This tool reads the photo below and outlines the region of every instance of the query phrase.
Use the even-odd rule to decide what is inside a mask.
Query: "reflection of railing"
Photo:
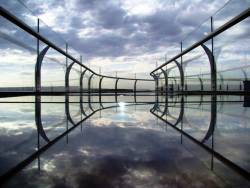
[[[234,162],[230,160],[218,152],[214,149],[214,131],[216,126],[217,112],[217,100],[215,95],[211,96],[211,110],[210,123],[208,128],[204,136],[201,140],[199,140],[195,138],[191,135],[183,130],[183,123],[186,118],[185,117],[185,108],[184,103],[185,105],[184,97],[182,96],[178,103],[179,104],[178,108],[180,108],[180,112],[178,118],[176,118],[176,122],[175,123],[171,123],[168,119],[170,116],[173,120],[173,116],[169,113],[168,107],[177,107],[174,102],[170,104],[174,104],[174,106],[169,105],[167,101],[166,102],[164,107],[164,111],[161,110],[159,106],[160,105],[159,103],[155,103],[154,107],[150,110],[151,113],[161,120],[166,123],[165,126],[169,126],[181,133],[181,143],[183,142],[182,135],[186,136],[189,139],[200,146],[208,152],[211,153],[211,170],[213,170],[214,161],[213,158],[215,157],[222,162],[237,172],[242,176],[247,179],[249,179],[250,175],[248,171],[234,163]],[[211,146],[210,146],[206,143],[211,137]]]
[[[180,53],[161,65],[152,71],[150,74],[155,80],[155,78],[159,79],[159,77],[160,77],[158,72],[159,70],[164,71],[164,69],[167,69],[166,72],[168,72],[168,69],[167,65],[171,63],[176,63],[179,57],[181,60],[180,64],[181,66],[181,70],[180,70],[179,66],[178,66],[180,73],[180,74],[182,78],[181,72],[182,70],[183,72],[183,62],[182,57],[198,47],[202,47],[205,52],[207,55],[210,65],[211,86],[211,91],[217,91],[217,74],[216,63],[214,57],[214,37],[215,37],[227,30],[233,26],[241,22],[250,16],[250,8],[248,8],[240,14],[236,16],[232,19],[214,31],[213,26],[213,17],[211,17],[211,21],[210,24],[211,30],[209,34],[202,39],[192,45],[184,50],[182,50],[182,42],[181,45],[181,53]],[[206,46],[205,43],[209,41],[211,41],[211,49]],[[180,90],[184,90],[183,85],[182,83],[181,86]],[[166,85],[166,88],[168,88],[168,85]],[[170,70],[172,70],[172,68],[169,69]],[[166,84],[168,83],[167,81]]]
[[[107,103],[110,105],[103,107],[105,106],[99,105],[99,108],[95,109],[91,108],[89,103],[88,107],[91,111],[87,114],[85,109],[84,111],[83,103],[80,103],[79,109],[80,107],[80,114],[79,114],[81,118],[79,122],[73,119],[73,116],[71,116],[70,109],[69,104],[70,106],[70,102],[69,100],[70,96],[66,94],[65,99],[65,111],[66,121],[60,122],[66,124],[66,130],[55,138],[51,138],[47,135],[46,131],[43,126],[42,121],[42,117],[41,110],[43,102],[41,102],[41,96],[39,95],[36,96],[35,105],[35,116],[37,132],[37,151],[35,151],[35,152],[12,168],[0,177],[0,186],[29,164],[36,159],[40,160],[40,155],[64,137],[66,137],[67,138],[67,142],[68,144],[68,134],[72,131],[77,127],[82,126],[83,122],[84,122],[98,112],[104,110],[119,107],[119,103]],[[137,105],[144,105],[149,103],[145,103],[143,102],[141,103],[136,103],[126,104],[126,106]],[[41,146],[40,138],[42,138],[46,143],[45,145]],[[68,123],[69,123],[73,124],[70,128]],[[82,95],[78,97],[82,98]],[[40,165],[40,162],[38,162],[38,165]],[[40,169],[40,166],[37,167]]]
[[[65,90],[66,92],[70,92],[69,80],[70,72],[70,71],[74,64],[78,65],[82,68],[84,69],[81,75],[85,73],[87,71],[91,73],[91,75],[88,79],[89,86],[91,85],[91,78],[94,76],[98,76],[100,79],[99,86],[99,90],[102,86],[100,85],[102,84],[101,80],[104,78],[114,79],[116,84],[114,89],[113,89],[117,95],[118,87],[117,89],[118,80],[126,80],[135,81],[134,85],[134,89],[136,89],[136,85],[137,81],[142,81],[151,82],[154,80],[150,79],[130,78],[120,77],[116,77],[99,74],[95,72],[86,66],[80,61],[75,58],[68,53],[68,46],[66,43],[66,50],[62,49],[40,34],[39,31],[40,26],[39,25],[39,19],[37,19],[37,31],[36,31],[28,25],[7,10],[2,7],[0,7],[0,14],[5,18],[25,31],[36,38],[37,40],[37,59],[35,69],[35,91],[39,93],[41,92],[41,73],[42,63],[45,56],[49,49],[51,48],[55,50],[61,54],[66,57],[66,65],[67,69],[65,76]],[[39,47],[39,43],[40,41],[46,44],[47,46],[43,49],[40,51]],[[68,67],[68,60],[69,60],[73,61],[72,62]],[[81,79],[79,86],[83,84]],[[77,92],[80,92],[81,88],[79,87],[79,91]],[[83,79],[83,76],[80,78]],[[90,87],[87,89],[90,90]]]

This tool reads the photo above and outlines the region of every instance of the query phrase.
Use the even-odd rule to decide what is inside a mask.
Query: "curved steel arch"
[[[75,126],[75,123],[72,118],[70,114],[69,107],[69,97],[68,93],[70,90],[69,82],[69,78],[70,72],[72,68],[75,63],[76,62],[72,62],[67,68],[66,70],[65,77],[65,87],[66,91],[65,100],[65,110],[67,118],[73,126],[74,124]]]
[[[211,89],[212,91],[216,91],[217,89],[217,72],[216,65],[213,54],[209,48],[203,44],[201,44],[202,49],[203,48],[207,55],[209,60],[210,65],[211,79]]]
[[[81,74],[80,79],[80,88],[81,92],[80,99],[80,108],[81,112],[85,117],[86,115],[86,114],[83,107],[82,92],[83,94],[82,90],[83,92],[83,78],[87,70],[86,68]]]
[[[167,95],[168,91],[168,74],[166,70],[165,72],[165,70],[161,68],[162,73],[164,74],[165,84],[165,92]]]
[[[50,47],[51,46],[48,46],[46,47],[41,51],[37,57],[37,59],[35,67],[35,82],[36,92],[40,92],[41,90],[41,68],[44,57]]]
[[[72,62],[67,68],[66,70],[65,77],[65,86],[66,92],[69,92],[70,91],[69,84],[69,78],[70,72],[72,68],[75,63],[76,62]]]
[[[38,133],[45,141],[50,142],[50,141],[45,132],[42,124],[41,115],[41,96],[38,96],[38,94],[35,98],[35,120],[37,128]],[[50,47],[48,46],[47,46],[38,54],[36,63],[35,68],[35,82],[36,92],[41,92],[41,69],[43,60],[45,55]]]
[[[92,78],[94,75],[94,73],[90,75],[92,76],[89,77],[88,84],[88,102],[89,108],[93,111],[95,110],[92,108],[91,101],[90,93],[91,83]]]
[[[151,74],[150,74],[153,78],[155,81],[155,89],[156,101],[158,104],[158,93],[159,81],[157,76],[155,76],[157,75],[153,73]]]
[[[181,79],[181,89],[183,89],[184,85],[184,72],[182,67],[180,63],[176,60],[173,61],[176,63],[176,64],[179,70]]]
[[[166,70],[165,72],[165,70],[161,68],[162,73],[164,74],[165,84],[165,104],[164,111],[162,115],[162,116],[166,114],[167,112],[168,114],[168,105],[167,107],[168,99],[168,74]]]

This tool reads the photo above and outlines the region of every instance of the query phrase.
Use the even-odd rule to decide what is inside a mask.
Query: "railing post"
[[[66,69],[64,70],[66,70],[65,74],[66,74],[68,66],[68,60],[67,55],[65,60],[67,61],[65,61],[66,65],[65,63]],[[67,87],[66,83],[66,79],[65,82],[65,92],[69,92],[69,87]],[[68,54],[68,43],[66,43],[66,54]]]
[[[184,73],[185,70],[183,68],[183,56],[182,55],[180,56],[181,60],[181,68],[183,71],[183,82],[181,85],[181,90],[183,93],[184,85],[183,85],[185,81],[185,71]],[[181,54],[183,51],[183,44],[182,40],[180,44],[181,48]]]
[[[35,92],[40,92],[41,90],[41,76],[40,74],[42,73],[38,72],[35,72]],[[37,63],[38,61],[40,51],[39,47],[40,47],[39,39],[37,37]],[[37,33],[41,32],[40,31],[40,22],[38,17],[37,22]]]
[[[214,37],[212,37],[211,40],[211,49],[212,57],[213,63],[212,61],[211,71],[212,91],[215,92],[216,92],[217,88],[217,74],[216,63],[214,57]],[[212,33],[214,29],[213,28],[213,17],[211,17],[211,33]]]
[[[101,78],[99,80],[99,102],[101,105],[102,107],[102,81],[104,77],[102,75]]]

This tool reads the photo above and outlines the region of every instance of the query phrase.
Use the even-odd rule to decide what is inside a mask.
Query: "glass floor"
[[[31,96],[0,98],[0,186],[7,187],[47,187],[116,188],[137,188],[194,187],[250,187],[249,177],[250,167],[250,110],[243,96],[139,96],[135,97],[120,95],[116,96],[86,96]]]

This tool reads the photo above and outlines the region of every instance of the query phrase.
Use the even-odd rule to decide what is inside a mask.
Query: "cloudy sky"
[[[203,37],[210,32],[210,22],[209,17],[214,14],[214,25],[215,29],[222,25],[227,21],[240,13],[250,5],[250,0],[144,0],[63,0],[59,1],[53,0],[16,0],[10,1],[0,0],[0,4],[5,8],[24,21],[35,28],[37,22],[34,18],[38,17],[43,21],[40,25],[40,33],[53,41],[63,40],[61,48],[65,48],[66,40],[70,47],[70,53],[72,56],[72,47],[75,50],[73,56],[78,59],[82,55],[84,64],[91,67],[94,71],[99,72],[100,67],[103,74],[115,76],[117,70],[118,76],[133,77],[135,73],[140,77],[145,77],[150,78],[149,73],[156,67],[156,61],[160,66],[164,61],[166,55],[168,59],[180,52],[180,41],[183,41],[183,45],[184,49]],[[4,23],[0,27],[0,54],[2,58],[0,66],[1,70],[0,79],[2,84],[9,85],[16,85],[17,82],[22,85],[32,85],[34,81],[34,64],[36,57],[36,41],[26,36],[27,34],[0,17],[1,22]],[[244,66],[249,60],[249,18],[242,23],[224,33],[222,37],[218,37],[215,42],[215,52],[218,67],[221,69],[231,68],[239,65],[234,62],[241,62]],[[185,70],[185,74],[199,74],[202,72],[209,74],[209,64],[206,56],[202,48],[197,48],[192,57],[184,58],[184,61],[188,61],[198,55],[203,54],[201,58],[196,58]],[[48,68],[43,63],[43,69],[49,82],[63,78],[64,72],[58,70],[58,66],[49,61]],[[43,26],[45,22],[55,32],[50,32],[48,27]],[[64,57],[55,57],[61,62],[65,61]],[[10,43],[15,43],[15,48],[12,44],[10,48]],[[178,69],[174,74],[178,76]],[[11,83],[8,77],[12,76]],[[237,39],[243,39],[236,43]],[[32,17],[31,12],[36,16]],[[53,67],[53,74],[50,73]],[[49,50],[50,54],[54,53]],[[241,77],[243,73],[239,73]]]
[[[125,71],[136,72],[149,72],[155,65],[156,60],[163,57],[171,46],[177,45],[186,34],[194,29],[203,21],[226,3],[227,0],[168,0],[124,0],[120,1],[114,0],[73,0],[67,1],[63,0],[59,1],[54,0],[44,1],[22,0],[32,11],[48,25],[56,31],[78,51],[82,54],[84,60],[90,62],[92,67],[98,66],[102,67],[103,72],[116,71],[121,72]]]

